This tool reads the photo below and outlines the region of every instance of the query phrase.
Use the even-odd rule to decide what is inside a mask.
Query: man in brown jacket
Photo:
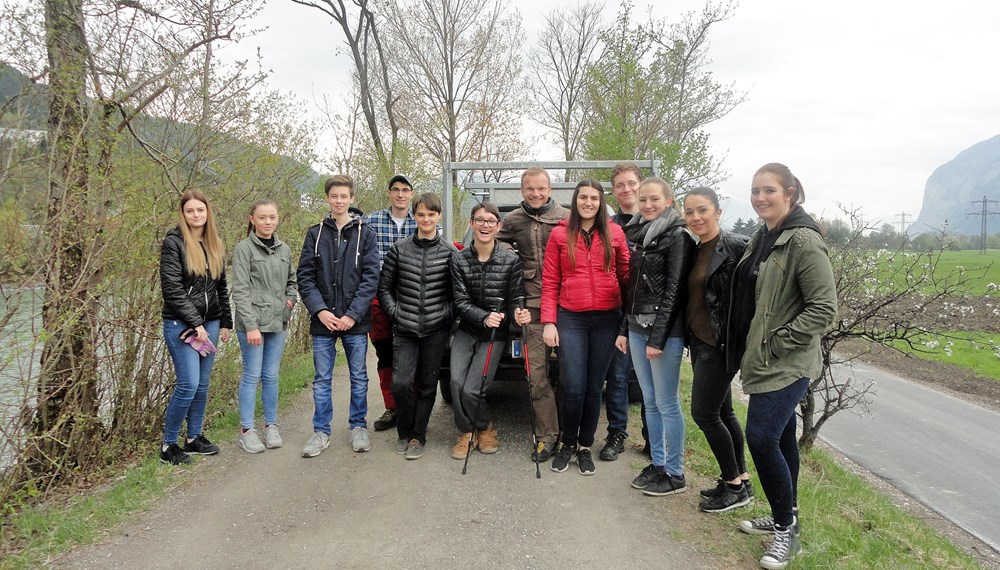
[[[546,461],[554,450],[559,433],[558,412],[553,388],[548,378],[547,348],[543,341],[540,315],[543,257],[550,233],[562,219],[568,218],[570,212],[551,198],[550,178],[547,172],[540,168],[529,168],[522,174],[521,183],[522,201],[519,208],[506,215],[496,238],[514,245],[521,259],[523,268],[523,282],[526,295],[526,304],[531,314],[531,324],[527,325],[528,355],[532,370],[531,386],[532,400],[536,423],[535,428],[539,446],[532,451],[532,460],[537,453],[538,461]]]

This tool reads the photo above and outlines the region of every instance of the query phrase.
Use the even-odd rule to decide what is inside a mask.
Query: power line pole
[[[905,246],[908,241],[908,236],[906,230],[907,222],[907,218],[912,216],[904,212],[899,213],[895,217],[899,218],[899,226],[900,228],[899,232],[901,237],[901,248],[905,250]]]
[[[988,211],[988,204],[1000,204],[1000,201],[994,200],[990,200],[984,195],[981,200],[971,202],[972,205],[976,205],[981,204],[981,212],[966,213],[967,216],[981,216],[980,254],[986,254],[987,230],[987,218],[991,216],[1000,216],[1000,212],[992,212]]]

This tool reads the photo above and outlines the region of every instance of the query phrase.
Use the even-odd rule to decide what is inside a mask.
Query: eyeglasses
[[[622,190],[626,188],[626,187],[634,191],[638,186],[640,184],[636,181],[630,181],[628,182],[623,182],[615,184],[613,188],[616,190]]]
[[[499,223],[499,221],[494,219],[489,219],[477,217],[471,220],[477,225],[489,228],[496,227]]]
[[[389,193],[401,194],[399,195],[411,193],[413,192],[412,188],[406,187],[394,187],[389,189]]]

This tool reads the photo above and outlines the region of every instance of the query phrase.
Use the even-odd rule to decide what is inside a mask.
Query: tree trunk
[[[800,408],[802,423],[802,434],[798,441],[799,449],[805,451],[811,449],[817,436],[818,428],[815,423],[815,410],[816,406],[814,388],[810,386],[800,404]]]
[[[50,94],[48,127],[50,176],[47,218],[45,228],[50,250],[45,267],[45,288],[42,321],[45,332],[37,390],[38,401],[33,420],[33,437],[28,452],[29,466],[36,475],[49,482],[63,477],[95,455],[92,440],[97,430],[97,377],[94,339],[96,304],[90,293],[91,277],[97,269],[87,265],[88,244],[93,240],[95,228],[89,226],[89,156],[86,132],[87,116],[86,81],[86,44],[81,0],[45,0],[46,37],[50,82]]]

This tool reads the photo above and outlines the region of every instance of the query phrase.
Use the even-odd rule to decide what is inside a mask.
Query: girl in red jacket
[[[560,409],[562,441],[551,466],[552,471],[565,472],[575,454],[581,475],[591,475],[596,471],[591,452],[600,413],[601,390],[612,356],[622,305],[622,287],[627,277],[629,253],[623,230],[609,220],[602,184],[592,179],[584,179],[577,184],[572,200],[570,217],[553,230],[548,241],[544,258],[541,312],[541,320],[544,325],[543,337],[547,346],[558,347],[562,390]]]

